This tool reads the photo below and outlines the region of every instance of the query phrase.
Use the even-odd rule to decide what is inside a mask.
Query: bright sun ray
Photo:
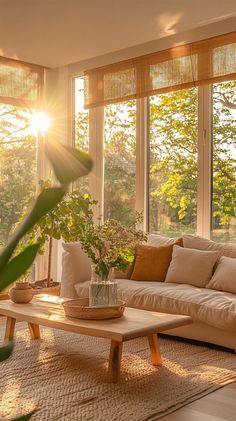
[[[38,112],[34,114],[33,114],[31,118],[31,122],[30,129],[31,133],[35,135],[41,134],[42,136],[51,126],[51,120],[49,116],[44,112]]]

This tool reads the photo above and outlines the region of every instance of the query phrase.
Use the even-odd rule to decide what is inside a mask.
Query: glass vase
[[[94,307],[112,306],[117,304],[117,283],[114,277],[113,272],[113,268],[111,268],[108,275],[106,279],[102,278],[98,275],[97,275],[95,271],[96,267],[92,266],[91,280],[89,290],[89,306]]]

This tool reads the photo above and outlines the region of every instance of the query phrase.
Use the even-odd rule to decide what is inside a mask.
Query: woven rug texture
[[[163,366],[156,368],[151,365],[150,352],[146,338],[136,339],[124,344],[122,361],[121,378],[118,384],[108,383],[107,371],[110,341],[102,339],[84,336],[41,327],[41,340],[31,341],[25,324],[17,324],[16,346],[12,357],[0,365],[0,417],[7,420],[36,408],[37,410],[31,421],[65,420],[70,421],[147,421],[155,420],[231,382],[236,380],[236,355],[226,351],[160,338],[160,345],[163,358]],[[1,322],[0,334],[3,338],[3,322]]]

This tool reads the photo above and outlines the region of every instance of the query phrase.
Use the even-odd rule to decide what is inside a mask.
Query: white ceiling
[[[178,33],[236,16],[236,0],[231,0],[0,0],[0,55],[51,67],[56,67],[87,59]]]

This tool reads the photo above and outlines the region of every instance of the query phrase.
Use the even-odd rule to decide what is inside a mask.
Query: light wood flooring
[[[161,418],[161,421],[236,421],[236,381],[198,400],[193,402],[174,412],[168,415]]]

